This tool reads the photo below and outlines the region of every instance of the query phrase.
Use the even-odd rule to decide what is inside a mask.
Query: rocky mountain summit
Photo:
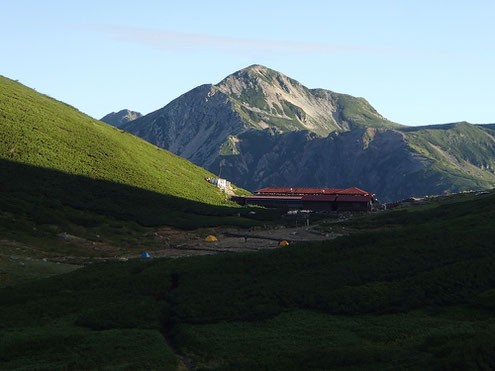
[[[129,109],[124,109],[118,112],[113,112],[104,116],[104,117],[99,120],[106,123],[119,128],[123,125],[138,118],[142,117],[142,114],[138,112],[127,110]]]
[[[124,129],[176,154],[208,169],[218,156],[235,150],[237,136],[248,131],[270,129],[279,134],[295,131],[311,131],[320,136],[325,136],[334,131],[342,132],[361,127],[394,127],[399,126],[380,116],[366,100],[321,89],[310,90],[298,82],[278,72],[259,65],[253,65],[229,76],[216,85],[209,84],[200,86],[175,99],[165,107],[127,124],[123,125]]]
[[[325,136],[334,131],[346,131],[361,127],[384,127],[397,125],[384,118],[363,98],[356,98],[349,95],[335,93],[331,91],[322,89],[308,89],[297,81],[290,78],[281,73],[259,65],[253,65],[229,76],[213,87],[226,95],[232,103],[233,109],[240,114],[244,121],[259,129],[273,128],[280,133],[304,130],[311,131],[321,136]]]
[[[389,121],[378,113],[365,99],[321,89],[310,89],[281,73],[260,65],[253,65],[228,76],[219,83],[202,85],[180,96],[161,109],[122,125],[124,129],[228,179],[242,187],[252,190],[266,186],[359,187],[376,193],[385,202],[413,196],[419,196],[472,189],[490,188],[495,185],[495,144],[494,127],[489,125],[482,126],[462,123],[411,128]]]

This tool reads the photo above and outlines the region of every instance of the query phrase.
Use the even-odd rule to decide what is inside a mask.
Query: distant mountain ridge
[[[107,123],[118,128],[127,123],[143,116],[141,113],[133,111],[126,109],[124,109],[118,112],[113,112],[104,116],[100,121]]]
[[[228,76],[216,85],[202,85],[178,97],[163,108],[123,125],[122,128],[195,163],[250,190],[268,186],[350,187],[355,186],[376,193],[382,200],[391,201],[412,196],[419,196],[472,189],[490,188],[495,186],[495,137],[491,126],[483,126],[461,123],[413,128],[394,123],[380,115],[365,99],[321,89],[310,89],[281,73],[259,65],[253,65]]]
[[[457,192],[468,189],[486,189],[495,186],[495,144],[489,128],[460,122],[450,129],[428,129],[406,134],[402,131],[376,128],[359,129],[341,133],[331,133],[326,139],[309,132],[294,132],[283,134],[275,134],[269,131],[250,131],[238,136],[237,155],[218,156],[212,168],[217,174],[221,170],[222,176],[240,182],[247,190],[271,186],[311,187],[315,186],[345,188],[353,185],[377,194],[380,200],[388,202],[414,196]],[[444,130],[449,130],[450,137],[455,143],[445,140],[435,145],[434,136],[442,136]],[[475,137],[480,139],[479,145],[471,144]]]

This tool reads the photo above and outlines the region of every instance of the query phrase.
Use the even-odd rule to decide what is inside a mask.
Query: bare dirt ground
[[[155,250],[151,253],[153,257],[180,257],[198,255],[205,255],[219,253],[229,253],[249,251],[254,251],[278,248],[280,241],[285,240],[290,243],[308,241],[315,241],[330,240],[342,235],[335,233],[321,233],[313,227],[283,228],[281,227],[275,229],[247,231],[232,229],[221,229],[212,234],[219,240],[214,242],[206,242],[201,233],[179,231],[168,228],[161,229],[157,234],[157,238],[163,239],[163,249],[159,249]]]
[[[278,248],[281,241],[286,240],[290,244],[307,241],[319,241],[335,239],[343,234],[333,232],[327,233],[319,231],[316,226],[289,228],[280,226],[269,229],[258,229],[246,230],[231,228],[217,228],[208,230],[185,231],[167,227],[162,227],[146,233],[131,247],[123,247],[115,245],[107,241],[90,241],[81,237],[65,233],[58,234],[58,238],[66,244],[66,248],[55,251],[47,251],[43,248],[30,246],[13,241],[1,240],[0,264],[8,264],[10,269],[22,270],[24,265],[41,263],[66,264],[79,266],[101,261],[124,260],[138,258],[143,251],[147,251],[152,258],[164,257],[175,258],[223,253],[233,253],[274,249]],[[205,241],[205,237],[210,234],[214,235],[219,240],[214,242]]]

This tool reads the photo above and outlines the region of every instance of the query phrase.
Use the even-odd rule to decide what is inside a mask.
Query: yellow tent
[[[205,241],[210,242],[214,242],[219,240],[213,235],[208,235],[205,239]]]
[[[284,247],[289,245],[289,242],[285,240],[282,240],[279,244],[280,247]]]

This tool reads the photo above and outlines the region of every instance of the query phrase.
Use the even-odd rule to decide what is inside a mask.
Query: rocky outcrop
[[[380,115],[365,99],[321,89],[309,89],[297,81],[288,77],[281,73],[259,65],[254,65],[237,72],[227,77],[216,86],[219,90],[225,93],[233,103],[234,109],[238,111],[246,122],[259,129],[273,128],[282,133],[301,130],[306,130],[314,132],[321,136],[325,136],[334,131],[346,131],[358,127],[390,127],[398,125],[389,121]]]
[[[111,125],[119,128],[123,125],[138,118],[142,117],[142,114],[138,112],[127,110],[129,109],[125,109],[118,112],[113,112],[107,115],[100,119],[100,121],[107,123]]]
[[[250,125],[244,121],[240,115],[232,108],[232,102],[227,95],[219,91],[214,85],[202,85],[179,97],[163,108],[123,126],[122,128],[162,148],[166,149],[203,167],[208,168],[218,155],[220,148],[230,135],[235,136],[248,130]]]

